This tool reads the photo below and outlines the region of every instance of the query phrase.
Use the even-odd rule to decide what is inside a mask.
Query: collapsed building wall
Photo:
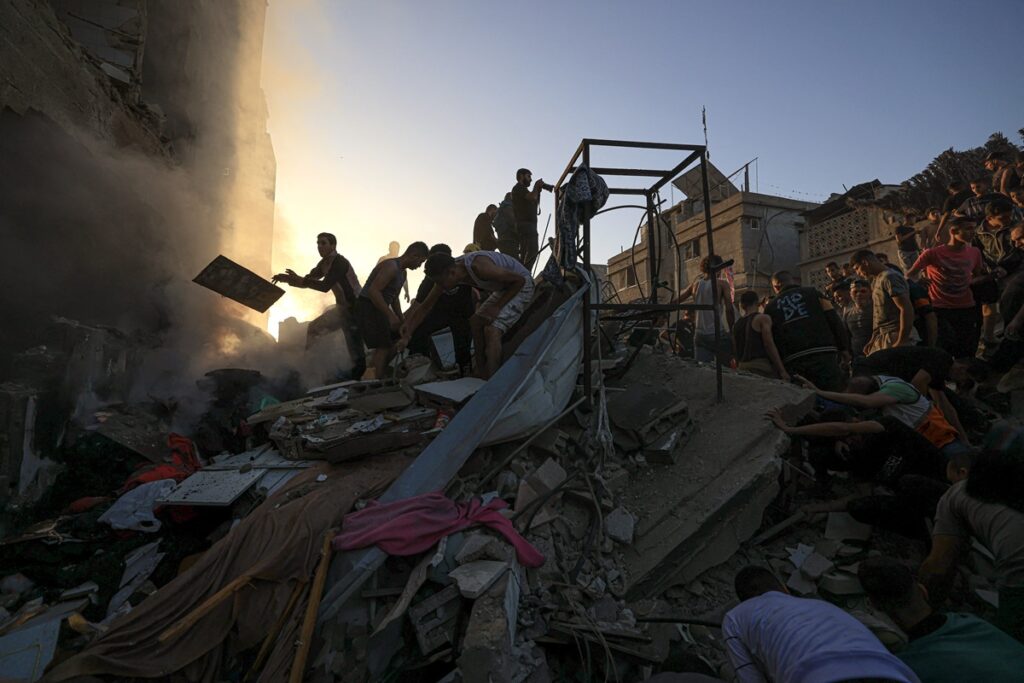
[[[149,393],[167,375],[185,388],[227,350],[237,350],[243,339],[260,337],[241,307],[190,284],[190,279],[219,252],[269,273],[272,244],[275,164],[266,124],[267,114],[259,81],[266,4],[241,0],[0,0],[0,178],[0,237],[5,244],[0,263],[9,283],[3,294],[4,325],[0,325],[0,380],[11,397],[62,395],[61,405],[73,409],[79,400],[65,391],[70,385],[59,377],[62,340],[51,335],[53,318],[71,318],[92,329],[117,328],[126,332],[129,343],[160,350],[133,360],[151,367],[133,374]],[[32,425],[23,426],[27,403],[18,399],[0,429],[32,433]],[[12,436],[0,449],[3,470],[18,471],[23,449]],[[55,366],[42,374],[23,371],[26,348]],[[71,388],[92,394],[90,387],[74,382]],[[130,387],[111,398],[127,399]]]
[[[53,315],[72,316],[85,322],[159,331],[173,311],[198,303],[186,294],[168,292],[179,283],[186,283],[218,250],[269,272],[272,236],[275,165],[266,124],[267,115],[259,82],[265,3],[242,2],[131,0],[1,0],[0,5],[0,169],[6,181],[0,189],[0,231],[8,241],[2,264],[17,284],[4,311],[19,324],[6,326],[0,344],[8,371],[11,354],[28,344],[31,333]],[[125,34],[125,25],[138,31],[128,82],[103,68],[110,55],[97,49],[106,22],[109,34]],[[206,296],[209,308],[222,304]]]

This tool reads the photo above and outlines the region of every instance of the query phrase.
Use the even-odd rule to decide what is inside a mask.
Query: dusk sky
[[[315,233],[331,230],[363,280],[391,240],[449,243],[458,253],[470,239],[474,216],[509,190],[521,165],[553,183],[583,136],[701,144],[701,106],[707,107],[711,161],[727,174],[756,156],[759,191],[815,201],[853,184],[876,178],[895,184],[918,172],[942,149],[974,147],[998,130],[1019,142],[1016,130],[1024,125],[1020,39],[1024,8],[1020,0],[985,3],[983,11],[963,2],[560,2],[269,0],[263,75],[278,166],[275,268],[309,269],[315,260]],[[594,262],[601,262],[630,244],[637,218],[623,217],[594,225]],[[321,297],[291,294],[293,310],[324,303]],[[657,160],[637,157],[602,161],[649,165]],[[551,194],[545,194],[540,229],[553,209]]]

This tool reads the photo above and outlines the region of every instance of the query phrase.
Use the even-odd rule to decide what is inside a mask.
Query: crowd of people
[[[530,270],[538,254],[537,218],[541,191],[552,189],[541,178],[534,183],[529,169],[518,169],[516,183],[499,206],[491,204],[475,219],[472,242],[456,257],[448,245],[414,242],[401,252],[399,242],[390,242],[388,254],[381,257],[362,285],[350,261],[338,252],[338,238],[332,233],[321,233],[316,237],[320,261],[305,277],[290,269],[273,277],[273,282],[333,293],[336,305],[310,323],[307,333],[307,348],[324,335],[341,329],[353,364],[352,377],[367,379],[383,378],[392,359],[403,350],[433,356],[431,335],[446,329],[451,331],[457,366],[482,378],[489,378],[501,364],[503,335],[520,319],[532,300],[535,282]],[[424,267],[425,274],[414,299],[410,299],[407,271]],[[403,292],[409,307],[403,310],[399,294]]]
[[[789,272],[775,272],[770,284],[775,295],[763,301],[753,290],[738,295],[741,317],[717,335],[730,345],[713,348],[706,325],[713,313],[699,310],[694,338],[698,361],[722,356],[742,370],[798,383],[817,394],[815,410],[793,425],[777,410],[766,416],[799,445],[792,452],[813,470],[819,502],[804,506],[805,514],[845,511],[856,520],[927,544],[927,555],[916,567],[886,555],[860,561],[857,575],[872,604],[904,632],[907,642],[892,654],[858,619],[825,601],[792,596],[769,568],[752,566],[738,573],[734,587],[741,603],[727,614],[723,627],[730,657],[740,681],[1024,681],[1024,429],[988,419],[975,401],[982,386],[990,396],[1024,389],[1024,267],[1024,218],[1020,167],[996,152],[985,161],[993,176],[950,185],[947,203],[928,212],[926,221],[910,215],[895,230],[897,259],[869,250],[856,251],[846,264],[828,263],[826,291],[802,285]],[[983,548],[991,562],[999,603],[992,623],[970,614],[942,611],[970,559],[972,546]],[[849,495],[830,496],[838,472],[852,482]],[[701,282],[715,276],[717,261],[713,257],[703,263]],[[696,283],[681,297],[711,303]],[[729,289],[722,278],[718,291]]]

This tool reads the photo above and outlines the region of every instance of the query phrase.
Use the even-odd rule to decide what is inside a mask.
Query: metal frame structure
[[[721,345],[721,313],[718,306],[718,272],[714,270],[711,279],[713,304],[660,304],[657,298],[659,286],[655,264],[661,253],[660,232],[655,226],[660,217],[655,198],[659,191],[674,178],[698,163],[701,171],[704,217],[709,258],[715,254],[714,250],[707,152],[706,145],[645,142],[584,138],[554,186],[556,206],[561,199],[562,185],[581,164],[608,180],[612,177],[642,177],[655,179],[653,184],[645,188],[608,187],[610,195],[624,195],[643,196],[646,200],[648,259],[651,283],[648,301],[628,304],[600,302],[592,305],[589,296],[584,296],[583,336],[584,393],[589,404],[592,400],[592,383],[591,360],[593,341],[591,334],[591,311],[639,312],[639,317],[654,317],[667,311],[698,310],[713,311],[716,349]],[[687,152],[687,156],[671,170],[591,166],[591,153],[593,148],[622,148]],[[582,226],[582,235],[578,236],[583,265],[592,283],[594,282],[590,259],[591,217],[585,217]],[[723,400],[722,370],[721,363],[716,350],[715,354],[717,397],[718,402]]]

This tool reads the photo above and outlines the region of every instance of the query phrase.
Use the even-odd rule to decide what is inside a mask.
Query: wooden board
[[[251,271],[223,256],[219,255],[194,278],[194,282],[259,312],[265,312],[284,294],[284,290]]]

